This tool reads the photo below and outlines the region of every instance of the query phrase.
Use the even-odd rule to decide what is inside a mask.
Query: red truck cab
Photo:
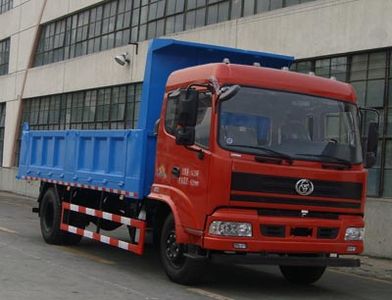
[[[335,80],[283,70],[232,64],[225,62],[192,67],[173,72],[168,79],[163,107],[157,133],[158,137],[155,178],[149,198],[164,202],[172,212],[171,228],[165,221],[161,242],[161,255],[167,274],[175,281],[186,283],[198,275],[205,260],[226,260],[279,265],[284,276],[291,281],[298,283],[311,283],[319,279],[327,266],[356,266],[360,261],[341,258],[343,254],[360,254],[363,250],[364,214],[367,172],[364,167],[364,155],[371,165],[374,149],[374,139],[369,138],[366,151],[362,151],[363,138],[360,134],[360,116],[352,86]]]

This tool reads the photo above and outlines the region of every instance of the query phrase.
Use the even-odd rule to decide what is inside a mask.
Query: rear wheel
[[[173,214],[170,214],[165,221],[161,232],[160,245],[160,256],[162,264],[166,273],[171,280],[180,284],[191,285],[200,281],[206,263],[202,261],[196,261],[183,255],[186,247],[185,245],[177,244]]]
[[[40,221],[41,233],[45,241],[49,244],[62,244],[73,245],[79,243],[82,237],[80,236],[65,232],[60,230],[61,216],[61,203],[57,193],[53,188],[49,188],[45,193],[41,201],[40,208]]]
[[[292,266],[280,266],[280,270],[285,279],[292,283],[297,284],[306,285],[314,283],[320,279],[324,273],[326,269],[326,267]]]

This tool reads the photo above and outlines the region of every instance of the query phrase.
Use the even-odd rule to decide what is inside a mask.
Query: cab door
[[[194,145],[190,146],[177,145],[175,135],[176,123],[179,103],[176,99],[168,97],[166,108],[164,115],[164,120],[161,124],[160,137],[158,140],[158,146],[157,169],[165,170],[166,182],[170,187],[170,196],[176,207],[181,220],[182,226],[197,230],[202,230],[204,225],[204,221],[208,198],[208,188],[209,170],[211,158],[210,145],[212,109],[212,97],[210,92],[199,92],[199,100],[195,130],[195,141]]]

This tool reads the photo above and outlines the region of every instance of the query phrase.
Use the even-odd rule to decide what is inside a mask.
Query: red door
[[[203,229],[205,214],[208,198],[208,181],[211,156],[209,149],[211,141],[210,140],[212,108],[211,94],[201,93],[199,98],[198,121],[195,129],[196,137],[194,146],[188,147],[176,144],[174,133],[176,124],[174,124],[176,108],[176,103],[169,98],[164,115],[164,120],[160,125],[158,144],[157,167],[156,176],[162,184],[169,185],[170,195],[177,209],[183,226],[193,229],[199,230]]]

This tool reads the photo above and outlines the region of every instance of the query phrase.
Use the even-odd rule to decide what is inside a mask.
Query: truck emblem
[[[301,195],[306,196],[312,194],[314,190],[314,186],[312,182],[310,180],[306,179],[301,179],[296,183],[295,188],[296,192]]]
[[[309,211],[307,210],[301,210],[301,217],[304,217],[308,215]]]

